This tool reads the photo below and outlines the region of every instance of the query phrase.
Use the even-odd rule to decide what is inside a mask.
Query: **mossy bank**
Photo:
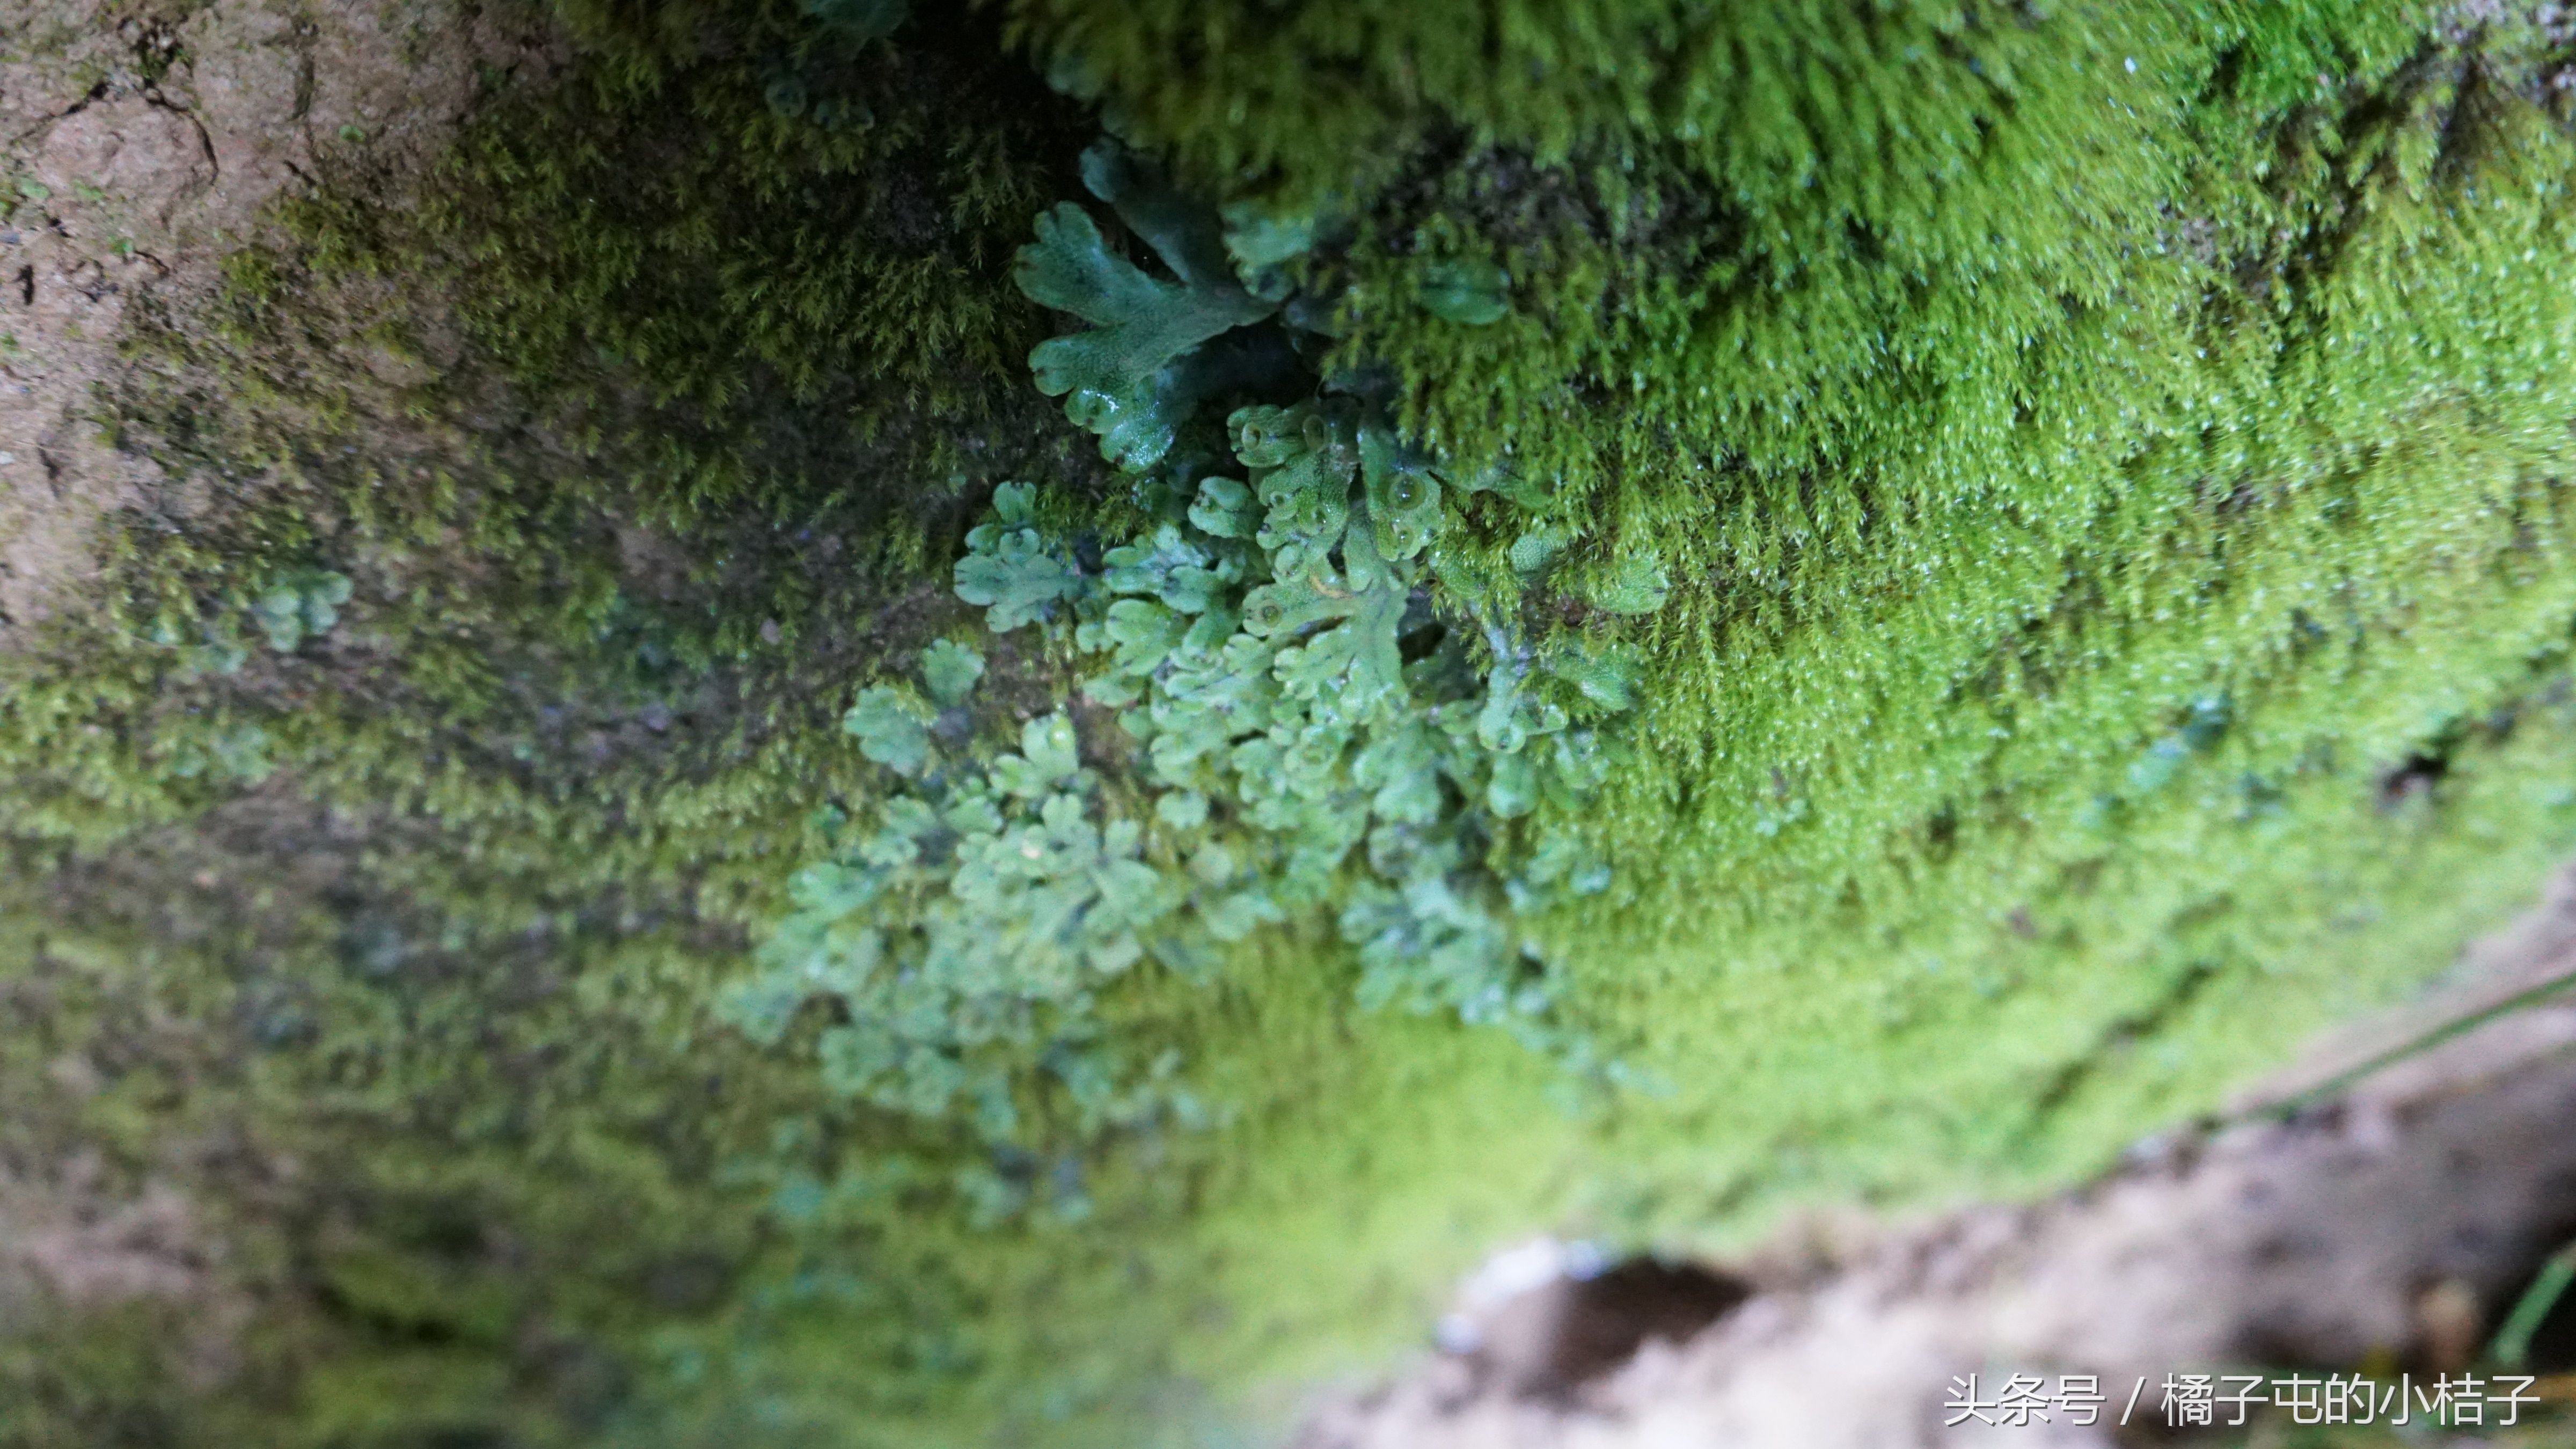
[[[2065,1183],[2223,1096],[2314,1028],[2417,988],[2576,845],[2571,249],[2570,36],[2494,8],[2130,3],[2078,13],[2000,7],[1018,4],[967,10],[836,2],[404,12],[415,45],[475,56],[448,128],[403,151],[347,122],[184,285],[133,286],[87,411],[95,448],[135,464],[46,618],[13,624],[0,660],[0,991],[0,1187],[54,1228],[161,1215],[118,1286],[30,1259],[0,1279],[0,1443],[1255,1443],[1302,1385],[1402,1344],[1479,1250],[1540,1228],[1646,1247],[1722,1249],[1806,1203],[1898,1208]],[[96,14],[136,61],[93,84],[183,113],[215,9]],[[30,173],[7,223],[31,234],[70,205]]]

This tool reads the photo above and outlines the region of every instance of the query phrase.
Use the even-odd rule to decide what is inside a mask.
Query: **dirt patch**
[[[1581,1266],[1497,1303],[1469,1302],[1442,1335],[1448,1351],[1384,1387],[1324,1404],[1297,1440],[1302,1449],[1594,1449],[1723,1444],[1730,1449],[1882,1449],[1993,1442],[2072,1449],[2152,1442],[2061,1421],[2003,1433],[1976,1422],[1945,1428],[1959,1376],[2090,1374],[2122,1390],[2143,1376],[2152,1401],[2167,1374],[2247,1369],[2442,1374],[2470,1367],[2559,1247],[2576,1237],[2576,989],[2576,877],[2560,875],[2541,908],[2467,953],[2449,985],[2401,1012],[2342,1031],[2294,1069],[2246,1094],[2223,1119],[2143,1142],[2109,1178],[2039,1205],[1980,1207],[1906,1230],[1812,1222],[1749,1262],[1711,1270],[1759,1289],[1692,1335],[1636,1320],[1638,1352],[1586,1375],[1561,1323],[1599,1344],[1609,1331],[1565,1307],[1587,1297]],[[2552,1313],[2533,1340],[2529,1371],[2560,1375],[2575,1367],[2574,1303]]]
[[[152,1185],[136,1196],[118,1201],[98,1191],[98,1163],[94,1157],[77,1157],[64,1165],[57,1181],[43,1183],[0,1177],[0,1321],[40,1293],[84,1309],[152,1297],[179,1298],[194,1295],[205,1284],[206,1253],[185,1200],[167,1185]]]
[[[182,1316],[163,1363],[194,1389],[209,1388],[231,1375],[239,1358],[236,1337],[251,1315],[251,1300],[226,1278],[221,1237],[206,1230],[183,1193],[167,1182],[147,1181],[138,1191],[118,1189],[97,1154],[84,1152],[47,1166],[40,1178],[0,1170],[0,1333],[23,1333],[61,1322],[63,1313],[89,1314],[150,1301]],[[67,1079],[89,1070],[83,1062],[67,1061],[55,1075]],[[84,1090],[85,1082],[65,1081],[65,1090]]]
[[[114,0],[0,0],[0,642],[65,606],[94,571],[90,545],[99,518],[115,508],[152,508],[183,485],[150,460],[116,447],[101,394],[130,363],[119,352],[129,315],[146,294],[183,313],[215,290],[224,258],[260,232],[263,208],[288,190],[309,186],[326,162],[406,175],[426,164],[453,134],[475,92],[475,64],[506,50],[481,21],[442,0],[221,0],[138,5]]]

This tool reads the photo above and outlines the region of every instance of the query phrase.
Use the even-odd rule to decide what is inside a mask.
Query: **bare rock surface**
[[[1588,1378],[1550,1326],[1570,1322],[1598,1344],[1606,1299],[1580,1314],[1583,1278],[1561,1277],[1497,1302],[1473,1302],[1441,1335],[1451,1350],[1382,1386],[1320,1405],[1296,1442],[1305,1449],[1891,1449],[1976,1443],[2091,1449],[2148,1441],[2057,1417],[2007,1431],[1973,1420],[1950,1426],[1960,1379],[1977,1374],[1987,1397],[2012,1374],[2097,1376],[2113,1421],[2139,1378],[2151,1421],[2167,1374],[2242,1370],[2442,1374],[2466,1368],[2550,1252],[2576,1237],[2576,988],[2576,900],[2576,876],[2561,874],[2538,909],[2468,952],[2448,983],[2405,1010],[2343,1030],[2287,1073],[2246,1093],[2221,1120],[2143,1143],[2106,1179],[2040,1204],[1978,1207],[1923,1225],[1825,1233],[1843,1241],[1817,1253],[1815,1224],[1767,1258],[1708,1273],[1759,1287],[1692,1335],[1637,1331],[1638,1352]]]
[[[484,23],[445,0],[221,0],[174,9],[175,20],[111,0],[0,0],[0,642],[59,608],[92,572],[96,523],[111,509],[151,509],[184,483],[115,443],[101,393],[131,361],[119,349],[133,310],[147,297],[181,310],[203,300],[220,281],[224,258],[261,233],[265,209],[333,164],[414,173],[437,153],[473,101],[475,63],[499,50]]]
[[[127,345],[145,308],[187,322],[220,288],[226,260],[272,227],[274,206],[337,169],[395,182],[421,173],[442,151],[475,98],[476,64],[520,54],[526,38],[448,0],[214,0],[155,9],[107,0],[0,0],[0,652],[78,596],[93,577],[100,521],[118,509],[169,517],[203,481],[170,477],[144,453],[117,445],[110,399],[127,369],[163,363],[134,356]],[[121,1177],[84,1152],[56,1160],[0,1142],[0,1327],[22,1326],[65,1304],[79,1310],[155,1301],[184,1313],[193,1340],[176,1360],[189,1373],[220,1378],[246,1305],[226,1282],[223,1225],[206,1223],[170,1176]],[[66,1057],[48,1074],[69,1100],[96,1090],[93,1069]],[[174,1140],[167,1153],[177,1164],[198,1146]],[[0,990],[0,1021],[17,1006]]]

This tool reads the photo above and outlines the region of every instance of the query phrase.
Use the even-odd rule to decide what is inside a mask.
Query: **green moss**
[[[348,169],[286,209],[280,239],[233,255],[216,315],[147,318],[118,420],[123,444],[211,484],[215,499],[180,532],[140,518],[111,540],[107,607],[50,646],[7,661],[17,829],[93,840],[201,808],[222,791],[169,770],[197,737],[264,720],[270,761],[321,792],[405,812],[428,800],[471,835],[518,832],[552,855],[567,829],[618,834],[620,818],[717,836],[810,811],[815,777],[775,788],[833,739],[828,691],[906,595],[925,550],[944,559],[978,480],[1064,454],[1016,370],[1037,318],[1007,280],[1008,249],[1067,158],[1059,114],[970,24],[927,33],[902,53],[755,7],[708,39],[652,41],[601,19],[589,58],[549,85],[498,75],[454,154],[415,196]],[[273,579],[320,565],[355,579],[348,620],[331,640],[208,681],[191,653],[257,625]],[[945,108],[980,93],[998,128],[953,145]],[[662,857],[694,871],[719,852],[702,842]],[[811,93],[801,109],[768,94],[784,76]],[[598,809],[618,795],[665,809]]]
[[[2167,367],[2218,332],[2247,347],[2301,304],[2274,276],[2317,269],[2354,219],[2406,208],[2425,178],[2496,150],[2546,43],[2514,25],[2459,31],[2399,7],[2142,4],[2027,17],[1980,6],[1762,9],[1705,6],[1407,7],[1090,6],[1063,0],[1019,6],[1026,32],[1139,138],[1169,150],[1217,194],[1336,216],[1348,270],[1336,292],[1353,355],[1397,367],[1420,438],[1473,465],[1505,457],[1535,482],[1575,491],[1595,527],[1623,515],[1599,490],[1737,496],[1767,534],[1879,546],[1925,503],[1980,489],[2045,499],[1994,456],[2015,450],[2016,406],[2057,366],[2111,390],[2094,411],[2190,433],[2198,419]],[[1429,306],[1447,272],[1466,262],[1506,272],[1512,312],[1489,326],[1458,326]],[[1704,481],[1665,481],[1677,456],[1713,470]],[[1388,159],[1354,176],[1354,157]]]
[[[2543,89],[2551,41],[2378,7],[2132,5],[2074,13],[1028,4],[1024,37],[1231,217],[1233,281],[1159,194],[1122,208],[1143,249],[1055,212],[1058,250],[1148,302],[1094,323],[1207,307],[1149,348],[1048,344],[1084,424],[1106,399],[1149,408],[1166,491],[1126,489],[1023,369],[1054,326],[1011,283],[1033,217],[1073,198],[1089,121],[1006,58],[991,24],[921,15],[895,34],[773,7],[593,6],[572,17],[563,75],[489,76],[476,119],[420,194],[341,168],[231,264],[220,316],[146,319],[120,435],[207,492],[182,528],[136,518],[111,541],[112,597],[0,671],[0,817],[9,845],[0,982],[40,1025],[0,1047],[12,1157],[99,1148],[117,1186],[179,1180],[232,1244],[248,1369],[208,1397],[170,1387],[167,1314],[90,1323],[74,1354],[6,1360],[16,1441],[686,1443],[1201,1443],[1407,1334],[1477,1250],[1541,1226],[1669,1247],[1721,1247],[1820,1197],[1904,1206],[2061,1184],[2145,1129],[2205,1110],[2314,1026],[2407,992],[2573,845],[2570,693],[2568,138]],[[710,1017],[804,864],[891,788],[1067,707],[1101,741],[1113,707],[1168,695],[1162,619],[1079,615],[1091,582],[1162,608],[1237,602],[1152,544],[1160,524],[1208,561],[1293,489],[1211,450],[1214,420],[1277,379],[1165,373],[1271,308],[1353,407],[1438,456],[1437,528],[1368,546],[1424,558],[1423,606],[1636,651],[1634,683],[1569,662],[1559,705],[1619,698],[1635,749],[1589,805],[1540,803],[1525,828],[1580,835],[1618,869],[1608,896],[1540,918],[1557,1011],[1651,1085],[1604,1097],[1503,1034],[1355,1003],[1369,969],[1303,914],[1228,950],[1204,984],[1134,962],[1082,1002],[1093,1029],[1211,1110],[1086,1128],[1072,1084],[1022,1096],[1033,1130],[998,1151],[956,1115],[880,1112]],[[1090,623],[1110,667],[978,629],[949,572],[971,550],[984,606]],[[1048,479],[1040,499],[969,550],[964,528],[1002,476]],[[1140,806],[1154,766],[1101,749],[1078,762]],[[1187,782],[1220,821],[1270,782],[1242,771]],[[1311,506],[1403,512],[1377,475]],[[77,1057],[106,1083],[78,1102],[43,1084]],[[1081,1209],[971,1223],[1013,1196]]]
[[[1561,160],[1604,138],[1659,137],[1683,142],[1695,167],[1770,197],[1813,177],[1835,187],[1815,210],[1827,215],[1857,198],[1864,213],[1914,205],[1904,194],[2071,120],[2070,139],[2129,122],[2028,112],[2027,96],[2070,85],[2069,63],[2096,59],[2155,98],[2193,91],[2179,72],[2155,68],[2164,54],[2227,55],[2226,87],[2259,108],[2279,109],[2306,99],[2317,74],[2380,78],[2414,53],[2430,18],[2404,6],[2166,3],[2035,13],[1987,5],[1734,7],[1677,0],[1546,5],[1428,4],[1394,10],[1350,2],[1279,8],[1166,0],[1111,6],[1088,0],[1017,0],[1014,18],[1061,86],[1100,97],[1120,126],[1176,154],[1212,186],[1267,185],[1308,197],[1348,189],[1355,166],[1452,133]],[[2004,116],[2039,121],[2021,139],[1990,134]]]
[[[992,433],[1030,415],[1015,372],[1042,324],[1004,278],[1027,219],[1064,185],[1080,122],[996,55],[991,36],[964,17],[911,26],[900,46],[867,39],[772,5],[736,7],[684,38],[653,40],[643,22],[597,17],[585,28],[604,58],[587,72],[551,86],[502,81],[429,192],[422,245],[389,264],[413,268],[435,256],[463,286],[462,322],[529,396],[563,412],[557,426],[645,469],[643,517],[694,520],[745,507],[803,524],[852,499],[857,533],[991,468]]]
[[[135,516],[109,538],[107,597],[0,665],[10,876],[5,974],[64,1034],[47,1049],[116,1062],[117,1088],[78,1110],[26,1118],[25,1161],[104,1144],[128,1173],[173,1172],[206,1201],[253,1313],[242,1374],[212,1403],[169,1389],[144,1441],[393,1443],[446,1432],[560,1443],[635,1413],[700,1414],[662,1365],[823,1318],[845,1351],[925,1366],[876,1381],[864,1413],[950,1396],[964,1311],[927,1244],[905,1246],[863,1307],[799,1298],[812,1271],[845,1276],[868,1223],[787,1241],[761,1209],[790,1165],[844,1155],[911,1160],[941,1203],[954,1151],[818,1105],[805,1076],[709,1038],[699,995],[740,949],[739,919],[779,899],[784,862],[819,838],[818,796],[866,793],[864,760],[836,725],[853,664],[957,616],[907,576],[910,562],[946,554],[987,470],[1082,467],[1018,368],[1038,319],[1007,279],[1008,250],[1075,149],[1058,107],[969,23],[914,37],[904,54],[831,36],[781,8],[677,38],[600,17],[564,77],[498,78],[448,164],[416,194],[338,163],[265,244],[234,255],[213,313],[146,316],[117,409],[122,444],[203,485],[184,530]],[[652,1285],[693,1254],[717,1274],[699,1336]],[[185,1122],[254,1144],[229,1167],[166,1161]],[[735,1440],[758,1392],[715,1372],[708,1436]],[[176,1055],[122,1039],[148,1007],[199,1029]],[[88,1437],[107,1411],[77,1407],[24,1431],[30,1444]],[[30,1044],[9,1082],[46,1101],[45,1054]],[[809,88],[806,107],[773,104],[782,73]],[[961,142],[957,106],[994,122]],[[313,1164],[280,1186],[259,1163]]]

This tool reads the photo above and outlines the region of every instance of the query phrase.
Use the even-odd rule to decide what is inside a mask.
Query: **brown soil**
[[[2294,1069],[2246,1094],[2224,1118],[2144,1142],[2106,1179],[2033,1206],[1983,1206],[1911,1227],[1812,1222],[1743,1264],[1697,1266],[1699,1317],[1678,1319],[1671,1264],[1642,1297],[1614,1271],[1585,1277],[1561,1272],[1496,1304],[1472,1280],[1439,1354],[1383,1385],[1320,1405],[1297,1442],[1304,1449],[1642,1449],[1646,1446],[1724,1446],[1728,1449],[1890,1449],[1969,1442],[2093,1449],[2148,1440],[2062,1423],[2027,1428],[1943,1427],[1956,1375],[2092,1374],[2121,1392],[2144,1375],[2151,1407],[2165,1374],[2243,1369],[2443,1373],[2469,1365],[2552,1251],[2576,1236],[2576,988],[2576,915],[2576,871],[2519,923],[2471,949],[2448,985],[2408,1009],[2337,1034]],[[2561,1304],[2533,1349],[2532,1371],[2561,1376],[2576,1368],[2576,1304]]]

